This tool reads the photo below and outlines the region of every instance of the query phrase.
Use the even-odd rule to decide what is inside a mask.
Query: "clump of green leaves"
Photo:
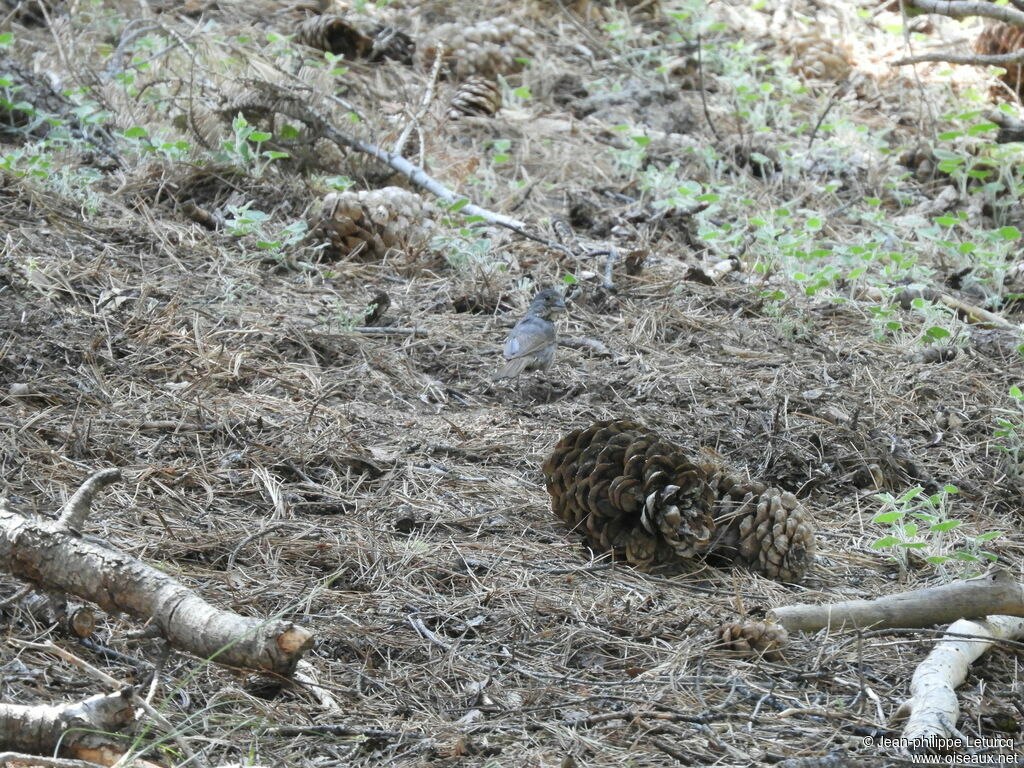
[[[246,171],[255,178],[261,178],[271,163],[276,160],[289,157],[289,153],[273,150],[260,150],[261,145],[273,137],[271,133],[255,130],[240,112],[232,121],[233,135],[224,141],[221,148],[221,160],[233,164]],[[294,127],[286,125],[282,130],[282,139],[295,138],[299,133]]]
[[[955,550],[948,535],[960,528],[963,522],[949,518],[950,499],[960,491],[955,485],[945,485],[938,493],[927,495],[920,486],[916,486],[897,497],[885,492],[875,496],[883,505],[882,511],[875,515],[872,522],[890,527],[888,534],[877,539],[870,545],[873,550],[889,550],[904,576],[908,569],[908,554],[911,550],[928,551],[923,560],[938,567],[944,576],[948,576],[944,566],[953,561],[975,564],[985,561],[995,561],[997,556],[982,548],[986,543],[1000,536],[1003,532],[988,532],[974,537],[958,536],[954,544],[958,545]]]
[[[272,259],[282,261],[288,257],[290,250],[304,240],[308,227],[305,221],[297,220],[275,231],[270,228],[270,216],[265,212],[252,208],[252,201],[241,206],[228,206],[230,217],[225,220],[225,229],[227,233],[241,238],[251,236],[255,237],[255,248]]]

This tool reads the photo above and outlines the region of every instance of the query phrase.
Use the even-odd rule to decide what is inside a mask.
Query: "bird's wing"
[[[554,324],[536,317],[527,317],[520,321],[513,329],[507,338],[504,347],[504,358],[511,360],[531,355],[541,350],[555,342],[555,333]]]

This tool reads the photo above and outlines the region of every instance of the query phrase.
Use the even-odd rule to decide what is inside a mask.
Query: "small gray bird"
[[[552,319],[555,314],[565,310],[565,303],[562,295],[557,289],[547,289],[540,292],[533,298],[525,315],[511,331],[504,344],[504,356],[507,361],[494,375],[494,379],[511,378],[519,376],[523,371],[533,369],[547,370],[553,364],[557,342],[556,329]]]

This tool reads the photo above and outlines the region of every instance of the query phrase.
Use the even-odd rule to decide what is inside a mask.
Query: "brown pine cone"
[[[995,55],[1012,53],[1024,48],[1024,29],[1002,22],[993,21],[987,23],[975,43],[974,48],[976,52],[988,55]],[[1024,67],[1020,64],[1010,64],[1005,67],[1006,72],[999,78],[1019,94],[1024,93]]]
[[[583,534],[595,549],[610,551],[640,568],[708,556],[714,561],[742,565],[779,581],[799,581],[810,564],[814,548],[813,522],[804,508],[792,494],[739,476],[710,461],[695,462],[651,430],[630,421],[612,419],[570,433],[558,443],[543,468],[553,512],[574,530]]]
[[[459,86],[451,101],[447,114],[450,119],[457,119],[462,116],[492,116],[502,107],[501,93],[496,82],[488,78],[480,76],[472,76]]]
[[[349,59],[367,58],[373,48],[373,39],[349,23],[342,16],[328,14],[312,16],[304,20],[295,28],[294,37],[296,42]]]
[[[325,196],[322,202],[320,215],[313,220],[310,227],[310,238],[327,243],[326,254],[332,258],[360,258],[364,260],[384,257],[392,250],[415,249],[424,247],[432,234],[434,207],[415,193],[399,187],[385,187],[377,190],[333,192]]]
[[[758,621],[742,621],[726,624],[718,629],[718,647],[746,657],[759,656],[770,661],[781,659],[781,653],[788,645],[789,640],[787,631],[780,625]]]
[[[719,533],[712,547],[715,556],[735,562],[779,581],[796,582],[802,578],[812,559],[815,544],[813,520],[793,494],[769,487],[760,482],[746,480],[735,474],[706,464],[702,467],[708,475],[717,499],[714,514]]]
[[[554,513],[576,530],[581,531],[595,548],[612,551],[639,567],[691,558],[703,553],[709,545],[714,525],[711,515],[713,497],[703,472],[681,452],[652,431],[630,421],[604,421],[569,434],[558,443],[543,468]]]

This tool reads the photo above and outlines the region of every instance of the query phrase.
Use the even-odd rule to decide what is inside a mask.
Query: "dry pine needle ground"
[[[669,85],[645,56],[670,40],[666,19],[647,4],[535,3],[506,9],[536,36],[531,69],[509,75],[510,88],[529,85],[534,99],[508,104],[493,118],[445,119],[455,75],[444,78],[409,155],[424,149],[434,175],[480,203],[534,223],[565,215],[594,249],[610,243],[648,258],[641,271],[613,264],[614,289],[603,288],[604,258],[576,257],[495,232],[485,259],[460,258],[453,228],[449,245],[326,260],[306,243],[292,255],[308,267],[260,259],[250,240],[212,231],[184,212],[185,201],[220,214],[248,200],[280,225],[310,215],[325,191],[323,166],[312,172],[294,157],[260,178],[129,155],[124,167],[95,187],[97,206],[5,170],[0,177],[0,354],[0,465],[3,493],[25,512],[51,513],[90,471],[116,465],[128,479],[101,498],[88,532],[165,569],[219,604],[250,615],[280,615],[312,627],[320,641],[307,658],[343,712],[326,712],[302,687],[268,691],[243,675],[176,655],[163,667],[157,701],[209,764],[249,759],[265,765],[595,766],[742,765],[839,752],[881,760],[861,739],[882,733],[927,645],[901,635],[864,643],[849,635],[796,638],[782,661],[741,660],[710,648],[718,625],[783,603],[872,597],[931,582],[936,570],[916,567],[901,584],[894,563],[869,545],[878,536],[876,491],[957,484],[954,513],[971,532],[1008,531],[991,546],[1005,566],[1021,572],[1020,481],[993,447],[993,424],[1021,370],[1012,334],[963,326],[956,356],[936,363],[915,356],[914,345],[876,336],[870,305],[790,293],[781,304],[766,298],[782,277],[742,270],[711,286],[685,279],[698,260],[684,220],[651,216],[611,150],[625,151],[614,126],[639,123],[653,138],[647,153],[665,168],[689,146],[717,146],[725,160],[716,171],[762,209],[814,198],[825,152],[812,170],[764,171],[772,157],[731,122],[728,83],[709,68],[707,97],[721,136],[714,137],[704,116],[689,48],[680,45]],[[818,521],[818,554],[802,586],[782,585],[737,569],[644,574],[591,552],[551,514],[539,467],[555,443],[571,428],[624,417],[800,496]],[[505,384],[491,382],[502,340],[537,285],[559,284],[566,273],[578,275],[561,333],[601,340],[611,355],[562,346],[551,373]],[[430,62],[353,63],[349,98],[366,118],[357,130],[388,146],[429,86]],[[1020,737],[993,724],[1020,718],[1019,652],[988,655],[962,689],[966,733]],[[93,680],[46,657],[0,645],[0,700],[31,703],[94,692]],[[869,79],[839,108],[848,119],[891,123],[929,97],[893,75]],[[108,616],[95,639],[124,656],[78,647],[76,652],[128,682],[145,682],[157,648],[124,640],[132,624]],[[50,31],[18,16],[18,40],[52,55],[74,49],[103,70],[98,19],[87,15]],[[213,65],[220,41],[193,26],[198,8],[186,3],[187,16],[163,8],[156,21],[182,36],[219,88],[233,58]],[[469,3],[392,3],[415,39],[443,23],[479,21],[485,11]],[[157,110],[107,93],[120,129],[185,130]],[[850,204],[876,193],[892,160],[877,156],[844,169]],[[323,154],[312,158],[373,188],[403,181],[362,158]],[[368,336],[352,329],[382,289],[391,302],[375,325],[422,329],[426,334]],[[11,606],[0,619],[7,636],[36,641],[52,634]],[[265,31],[230,3],[202,8],[222,28]],[[181,47],[154,63],[153,79],[190,77]],[[834,238],[860,236],[859,219],[836,219]],[[816,85],[802,108],[818,116],[829,89]],[[723,18],[754,24],[748,7],[723,5]],[[492,163],[496,138],[512,141],[508,164]],[[912,193],[926,201],[942,187],[922,182]],[[334,734],[303,731],[308,726],[341,724]],[[784,59],[782,42],[764,55]]]

